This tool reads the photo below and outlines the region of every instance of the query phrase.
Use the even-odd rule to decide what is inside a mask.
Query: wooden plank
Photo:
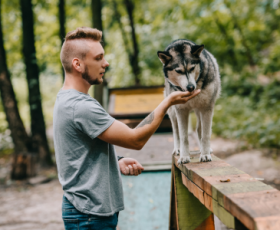
[[[201,188],[201,187],[203,184],[203,180],[200,181],[200,184],[198,180],[199,180],[202,178],[199,176],[196,177],[197,181],[195,182],[193,177],[197,176],[195,174],[194,176],[196,168],[197,169],[204,169],[214,167],[215,164],[217,168],[219,166],[229,165],[213,155],[212,156],[212,162],[207,162],[207,164],[204,163],[206,162],[198,162],[199,160],[199,153],[198,155],[196,154],[195,156],[191,156],[191,163],[180,165],[178,165],[179,156],[172,156],[175,158],[174,160],[176,167],[180,169],[187,177]],[[188,167],[185,166],[187,165]]]
[[[200,169],[192,170],[195,171],[200,177],[213,176],[217,176],[234,175],[238,175],[245,174],[244,172],[234,167],[226,165],[224,167],[218,166],[218,167],[214,165],[214,167],[206,168],[202,169],[198,170]],[[221,164],[222,164],[222,162],[218,162]],[[216,161],[215,164],[217,165]]]
[[[213,204],[212,200],[213,198],[206,193],[204,193],[204,203],[206,208],[212,212],[214,212],[213,208]]]
[[[201,223],[195,230],[215,230],[214,217],[214,216],[212,213],[208,218]]]
[[[178,156],[174,157],[175,164],[189,180],[183,179],[185,185],[193,192],[193,187],[195,186],[202,190],[204,198],[204,203],[206,207],[217,215],[228,227],[232,227],[235,223],[239,223],[239,227],[244,226],[240,229],[265,229],[266,225],[268,229],[280,230],[280,224],[276,218],[280,219],[280,191],[274,189],[270,186],[258,181],[247,174],[218,159],[211,162],[196,163],[197,156],[191,160],[191,163],[180,165],[177,164]],[[221,182],[221,181],[229,180],[229,182]]]
[[[125,88],[121,88],[109,89],[110,96],[111,94],[120,95],[125,95],[142,94],[160,94],[165,95],[163,94],[164,90],[164,86],[157,86],[153,87],[137,87]]]
[[[153,111],[162,101],[164,97],[163,93],[159,94],[149,94],[145,93],[147,94],[117,95],[115,97],[115,103],[114,114],[118,114],[143,113],[149,113]]]
[[[204,203],[204,191],[202,190],[196,185],[191,181],[182,173],[182,183],[188,188],[189,192],[191,192],[203,205]]]
[[[226,210],[221,206],[218,203],[218,202],[213,199],[212,198],[213,212],[228,228],[235,228],[235,220],[233,215],[232,215]]]
[[[174,171],[174,163],[172,163],[171,176],[171,185],[170,202],[169,219],[169,230],[176,230],[178,229],[177,220],[177,215],[176,202],[175,185],[175,181],[174,176],[175,178]],[[173,158],[172,160],[174,160]]]
[[[268,218],[277,216],[280,220],[280,191],[275,189],[271,189],[273,190],[268,190],[252,192],[235,194],[231,194],[226,197],[229,197],[225,200],[224,207],[228,210],[242,222],[246,227],[250,229],[254,229],[258,219],[263,221],[260,222],[263,224],[266,217],[268,223],[264,225],[269,225],[270,219]],[[280,224],[277,228],[280,229]]]
[[[272,216],[268,217],[259,217],[255,219],[256,225],[255,224],[255,229],[260,230],[279,230],[280,228],[280,216]]]
[[[239,182],[254,181],[258,181],[254,179],[249,175],[247,174],[228,175],[216,176],[214,177],[212,176],[200,178],[200,177],[196,174],[193,179],[195,182],[199,181],[200,183],[203,190],[211,196],[212,194],[212,186],[216,184],[223,184],[227,182],[220,182],[223,181],[230,180],[231,184],[233,182]],[[196,178],[197,177],[199,177],[200,179],[200,180]],[[204,181],[200,182],[202,180]]]
[[[211,212],[205,208],[203,204],[201,204],[199,200],[191,193],[188,190],[182,183],[182,179],[181,172],[177,167],[174,167],[175,192],[176,196],[177,213],[178,223],[178,229],[183,230],[187,229],[190,230],[194,230],[206,219],[211,215]]]

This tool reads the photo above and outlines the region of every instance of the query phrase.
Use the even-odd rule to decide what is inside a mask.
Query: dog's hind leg
[[[182,164],[190,162],[189,141],[188,140],[188,124],[189,118],[188,120],[189,115],[189,111],[185,110],[184,111],[180,111],[176,110],[177,117],[179,130],[180,144],[180,157],[178,161],[178,164]]]
[[[174,144],[174,149],[172,153],[172,154],[177,155],[179,155],[180,151],[180,141],[179,136],[178,121],[176,115],[175,109],[174,108],[170,108],[168,111],[168,115],[169,115],[171,121],[173,134]]]
[[[202,128],[201,139],[201,150],[200,161],[202,162],[211,161],[212,159],[210,153],[211,153],[210,142],[211,132],[212,122],[213,112],[213,108],[209,108],[211,109],[206,109],[202,111],[200,111],[201,121]]]

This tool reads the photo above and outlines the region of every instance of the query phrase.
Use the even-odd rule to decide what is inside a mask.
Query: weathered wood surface
[[[233,167],[220,159],[212,155],[212,162],[199,162],[199,155],[192,155],[190,164],[178,165],[177,162],[180,156],[172,156],[177,169],[180,169],[182,178],[182,182],[194,196],[221,220],[225,224],[231,228],[242,229],[246,229],[245,226],[249,229],[256,230],[280,230],[280,192],[272,187],[261,182],[238,169]]]
[[[199,202],[199,200],[195,199],[194,195],[182,184],[182,176],[180,170],[173,165],[172,172],[172,185],[171,183],[172,188],[170,212],[170,220],[169,229],[175,230],[214,230],[215,228],[214,223],[214,219],[213,215],[204,205]]]

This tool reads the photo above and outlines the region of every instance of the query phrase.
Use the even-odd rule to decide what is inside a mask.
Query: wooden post
[[[214,221],[214,217],[212,213],[183,185],[182,180],[181,171],[176,167],[174,167],[174,159],[173,157],[172,170],[172,182],[171,197],[170,214],[169,229],[184,230],[215,230]]]
[[[170,200],[170,204],[169,221],[169,230],[176,230],[178,229],[177,224],[177,211],[176,206],[175,189],[174,171],[175,166],[174,165],[173,163],[172,165],[171,174],[172,172],[171,181],[171,185]]]

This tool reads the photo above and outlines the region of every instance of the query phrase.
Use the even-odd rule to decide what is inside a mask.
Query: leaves
[[[161,63],[157,56],[157,51],[162,50],[175,39],[184,38],[191,40],[198,44],[203,44],[216,58],[219,64],[221,73],[223,93],[216,106],[214,119],[213,132],[224,137],[244,139],[257,146],[280,146],[279,136],[280,124],[279,118],[280,104],[280,67],[280,10],[279,1],[246,0],[242,1],[179,0],[144,1],[134,0],[135,9],[134,16],[136,34],[139,45],[139,64],[141,71],[141,85],[159,85],[164,83]],[[33,0],[36,42],[36,52],[38,63],[41,73],[40,77],[45,115],[48,123],[52,122],[52,114],[50,108],[54,102],[56,93],[61,86],[61,64],[59,59],[60,47],[58,13],[58,0]],[[28,123],[28,111],[25,72],[22,55],[22,42],[21,19],[18,1],[2,0],[3,29],[8,66],[11,73],[23,119]],[[105,57],[110,64],[106,77],[109,81],[109,87],[122,87],[129,86],[134,84],[133,76],[121,31],[115,17],[113,0],[104,0],[102,12],[103,26],[107,44]],[[68,32],[80,26],[91,26],[91,0],[68,0],[66,4],[66,31]],[[122,1],[116,0],[124,31],[129,34],[130,30],[129,19]],[[128,35],[128,46],[132,48],[132,43]],[[254,62],[255,67],[250,67],[250,59]]]

